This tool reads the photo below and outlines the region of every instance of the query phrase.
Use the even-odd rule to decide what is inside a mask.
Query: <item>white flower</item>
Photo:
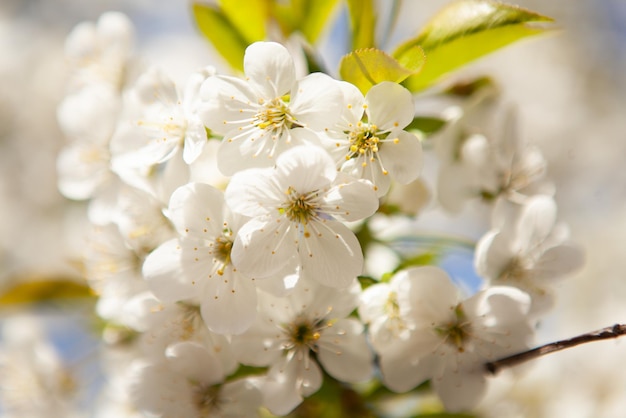
[[[83,22],[77,25],[68,36],[65,43],[65,53],[74,72],[70,81],[74,88],[80,88],[85,85],[97,83],[104,83],[118,90],[122,89],[127,73],[128,62],[133,48],[134,38],[134,26],[127,16],[119,12],[108,12],[101,15],[96,24],[89,22]]]
[[[198,306],[187,302],[169,303],[160,301],[150,292],[146,291],[133,297],[124,307],[123,314],[125,319],[124,324],[136,331],[140,332],[138,342],[133,348],[138,348],[142,356],[152,359],[161,359],[169,346],[182,342],[191,342],[196,343],[212,353],[219,361],[221,370],[226,374],[230,374],[236,370],[238,364],[230,347],[230,342],[226,336],[211,332],[206,326],[203,320]]]
[[[241,274],[231,260],[231,252],[236,233],[243,221],[240,216],[231,215],[224,205],[223,193],[209,185],[198,183],[191,183],[177,189],[172,196],[169,207],[169,216],[181,237],[164,243],[148,256],[143,267],[143,272],[152,290],[159,299],[168,302],[183,300],[193,300],[200,304],[202,316],[209,329],[221,333],[240,333],[248,327],[256,315],[256,289],[252,278]]]
[[[274,168],[244,170],[234,175],[225,192],[226,202],[233,211],[252,218],[239,230],[232,249],[232,261],[242,273],[256,277],[266,277],[276,273],[291,263],[294,257],[305,275],[329,286],[338,287],[348,286],[357,275],[362,274],[363,258],[360,245],[353,232],[338,221],[356,221],[371,215],[377,210],[378,200],[369,183],[354,180],[338,173],[330,156],[319,147],[311,146],[300,146],[287,151],[278,158]]]
[[[340,169],[356,178],[366,179],[372,182],[379,197],[387,194],[392,178],[403,184],[408,184],[419,176],[422,164],[422,150],[420,142],[416,135],[403,130],[414,118],[414,107],[411,93],[399,84],[391,82],[383,82],[372,87],[364,97],[358,89],[350,83],[342,82],[341,86],[344,94],[344,105],[341,121],[327,133],[326,147],[336,160]]]
[[[131,247],[142,258],[163,242],[174,237],[175,232],[171,223],[164,214],[164,204],[159,201],[152,196],[140,190],[123,185],[117,193],[117,204],[112,220],[117,224],[127,246]]]
[[[233,348],[241,363],[256,366],[269,366],[268,374],[260,386],[265,398],[264,404],[275,414],[283,415],[288,413],[306,397],[316,392],[321,386],[323,377],[317,362],[321,364],[326,372],[340,381],[351,382],[363,381],[369,378],[373,370],[373,355],[366,342],[363,326],[357,319],[347,317],[357,305],[360,286],[354,280],[351,287],[340,292],[335,289],[319,285],[314,282],[300,281],[292,293],[281,299],[266,293],[260,293],[260,308],[256,323],[245,333],[232,339]]]
[[[555,280],[572,273],[579,269],[584,264],[584,254],[579,247],[567,242],[568,231],[565,225],[556,223],[557,207],[551,196],[536,195],[528,199],[522,206],[500,199],[494,209],[494,229],[485,234],[477,244],[475,256],[475,267],[478,274],[489,280],[491,284],[515,286],[530,294],[533,299],[532,311],[536,313],[545,312],[554,303],[554,296],[551,287]]]
[[[126,121],[120,124],[111,142],[115,166],[126,165],[133,167],[150,166],[163,163],[173,157],[178,149],[183,148],[183,160],[188,164],[192,163],[200,154],[207,141],[207,134],[204,126],[195,112],[200,84],[215,71],[211,67],[194,73],[188,78],[184,94],[179,94],[174,83],[158,69],[150,68],[138,80],[126,99]]]
[[[449,127],[436,139],[435,144],[441,163],[437,186],[439,200],[446,209],[453,211],[459,211],[467,199],[479,197],[490,200],[502,196],[515,201],[522,201],[528,196],[539,193],[552,194],[554,185],[545,180],[546,162],[541,152],[537,147],[523,143],[518,133],[513,109],[507,108],[503,116],[491,109],[483,109],[479,103],[476,109],[458,110],[449,122]],[[487,133],[483,126],[477,127],[471,123],[474,112],[480,112],[490,110],[491,117],[502,121],[500,129],[493,133]]]
[[[110,163],[109,141],[115,129],[120,108],[120,99],[118,94],[106,86],[98,85],[90,85],[73,94],[69,95],[62,101],[57,110],[57,117],[59,124],[65,135],[72,142],[61,151],[57,160],[58,186],[62,194],[68,198],[80,200],[92,198],[98,195],[115,181],[114,176],[109,167]]]
[[[171,346],[167,349],[165,360],[142,363],[135,366],[130,391],[138,408],[155,416],[166,418],[191,417],[208,417],[231,418],[255,416],[263,398],[255,386],[245,380],[224,381],[225,374],[216,356],[201,345],[190,342],[183,342]]]
[[[363,304],[374,303],[379,307],[361,306],[360,312],[371,312],[377,310],[387,316],[386,320],[377,319],[372,337],[374,341],[384,341],[375,347],[380,355],[380,365],[384,384],[394,391],[404,392],[429,379],[434,389],[449,411],[458,411],[470,408],[478,402],[484,393],[486,382],[484,363],[524,350],[528,345],[533,329],[527,316],[530,303],[528,295],[514,288],[504,287],[494,287],[478,293],[464,301],[459,300],[458,291],[444,271],[436,267],[411,268],[392,277],[391,292],[384,288],[382,293],[387,295],[387,299],[372,297],[381,285],[375,285],[367,289]],[[383,340],[375,334],[386,333]]]
[[[83,252],[83,261],[86,275],[89,285],[98,293],[97,310],[98,315],[108,320],[114,320],[120,323],[125,321],[123,308],[130,298],[146,290],[147,286],[141,275],[141,256],[127,245],[115,224],[109,224],[104,226],[92,226]]]
[[[245,80],[224,76],[211,77],[202,85],[201,96],[204,102],[200,114],[206,126],[213,132],[224,136],[218,155],[218,168],[226,175],[231,175],[243,168],[272,166],[277,156],[292,146],[308,142],[317,142],[317,137],[312,131],[320,132],[333,126],[338,117],[342,100],[342,94],[335,80],[321,73],[311,74],[300,80],[296,80],[293,59],[282,45],[271,42],[257,42],[247,47],[244,59]]]

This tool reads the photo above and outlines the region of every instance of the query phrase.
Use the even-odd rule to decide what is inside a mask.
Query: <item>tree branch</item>
[[[550,343],[539,347],[491,362],[485,363],[485,368],[489,374],[495,375],[503,368],[511,367],[540,357],[544,355],[574,347],[579,345],[601,340],[617,338],[626,334],[626,324],[615,324],[615,325],[577,336],[573,338]]]

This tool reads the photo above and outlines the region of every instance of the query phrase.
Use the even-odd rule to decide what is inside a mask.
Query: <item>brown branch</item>
[[[626,324],[615,324],[615,325],[577,336],[573,338],[550,343],[536,348],[491,362],[485,363],[485,368],[487,372],[493,375],[497,374],[501,369],[514,366],[540,357],[544,355],[570,348],[587,343],[601,340],[617,338],[626,334]]]

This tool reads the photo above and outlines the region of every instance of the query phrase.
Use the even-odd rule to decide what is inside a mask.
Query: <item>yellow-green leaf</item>
[[[316,42],[327,24],[329,19],[336,9],[339,2],[338,0],[308,0],[306,3],[306,17],[303,21],[300,30],[307,40],[311,43]]]
[[[50,278],[40,278],[21,281],[4,291],[0,296],[0,306],[9,306],[21,304],[29,304],[71,299],[93,299],[95,295],[91,288],[85,283],[63,278],[52,277]]]
[[[401,62],[414,46],[420,46],[426,54],[427,62],[422,71],[406,80],[406,86],[414,92],[430,86],[445,74],[462,66],[478,58],[523,38],[542,33],[550,28],[536,24],[538,23],[552,22],[551,18],[514,6],[487,0],[464,0],[452,4],[442,10],[430,20],[418,36],[400,45],[392,55]]]
[[[258,41],[266,39],[266,26],[269,16],[270,4],[270,0],[257,0],[253,1],[245,0],[220,0],[219,4],[224,14],[232,25],[249,44]]]
[[[412,66],[408,68],[383,51],[373,48],[367,48],[354,51],[342,58],[340,65],[340,74],[342,78],[358,87],[363,94],[364,94],[374,85],[384,81],[390,81],[400,83],[408,77],[419,72],[424,63],[424,56],[419,48],[412,49],[413,53],[410,58],[404,61]]]
[[[330,17],[336,9],[339,2],[338,0],[291,0],[288,2],[272,2],[273,7],[272,13],[278,22],[285,37],[296,31],[304,35],[307,41],[311,43],[315,43],[321,34],[327,24]]]
[[[193,6],[193,14],[197,25],[200,31],[213,45],[216,50],[228,63],[232,68],[243,71],[243,57],[248,43],[242,34],[239,32],[222,11],[210,5],[195,3]]]
[[[347,3],[350,16],[350,22],[352,37],[352,49],[355,50],[363,48],[376,47],[375,37],[376,17],[373,0],[348,0]]]

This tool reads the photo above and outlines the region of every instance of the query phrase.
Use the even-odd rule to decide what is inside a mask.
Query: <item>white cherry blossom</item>
[[[251,218],[238,232],[233,244],[232,255],[233,262],[242,273],[259,277],[267,277],[279,272],[295,258],[304,275],[329,286],[338,287],[348,286],[356,276],[362,272],[363,258],[359,243],[352,231],[341,222],[360,220],[374,213],[379,203],[369,183],[354,180],[338,173],[330,156],[319,147],[311,146],[300,146],[287,151],[278,157],[275,168],[250,169],[237,173],[232,179],[225,192],[226,202],[233,211]]]
[[[160,70],[153,67],[140,76],[132,90],[126,96],[126,114],[111,141],[111,146],[114,157],[113,165],[128,165],[132,167],[150,166],[162,163],[172,158],[178,149],[183,149],[183,159],[188,164],[192,163],[200,154],[207,141],[207,133],[196,112],[200,85],[206,78],[214,73],[214,69],[209,67],[194,73],[188,78],[184,93],[179,93],[175,84]]]
[[[224,175],[231,175],[244,168],[272,166],[279,154],[293,146],[318,140],[313,131],[321,132],[333,126],[338,117],[342,100],[342,94],[335,80],[322,73],[310,74],[300,80],[296,79],[293,59],[285,47],[275,42],[257,42],[247,47],[244,59],[245,80],[227,76],[212,76],[202,85],[201,96],[203,103],[200,113],[205,125],[214,133],[225,136],[218,154],[218,166]]]
[[[567,241],[569,234],[566,225],[557,222],[557,208],[552,196],[537,195],[530,198],[522,205],[509,202],[504,199],[498,201],[494,210],[494,228],[482,237],[476,246],[475,263],[476,271],[493,285],[505,285],[518,287],[532,296],[533,300],[532,312],[543,313],[554,304],[554,293],[553,289],[555,281],[578,270],[584,264],[584,256],[581,248]]]
[[[420,141],[416,135],[403,130],[413,120],[414,114],[413,100],[410,92],[399,84],[391,82],[382,82],[372,87],[364,97],[354,85],[343,81],[341,85],[344,96],[344,106],[341,120],[326,133],[325,145],[335,158],[340,169],[354,177],[371,181],[379,197],[385,195],[389,189],[392,178],[403,184],[407,184],[418,178],[422,165],[422,150]]]
[[[458,291],[444,271],[436,267],[416,267],[398,273],[392,278],[391,293],[386,287],[381,289],[386,298],[374,297],[380,285],[369,287],[359,311],[369,313],[377,310],[387,316],[384,320],[378,316],[366,316],[376,327],[371,330],[373,341],[385,341],[376,345],[384,384],[395,392],[405,392],[428,379],[448,411],[461,411],[473,407],[483,396],[486,385],[484,363],[527,349],[533,332],[532,325],[527,315],[531,303],[528,295],[512,287],[493,287],[476,294],[464,301],[459,298]]]
[[[244,219],[240,216],[231,214],[224,205],[223,193],[209,185],[198,183],[190,183],[178,189],[173,193],[169,207],[169,216],[181,237],[166,241],[148,256],[143,267],[143,271],[152,291],[163,301],[172,302],[183,300],[194,300],[200,305],[203,318],[209,329],[221,333],[239,333],[245,330],[254,319],[256,312],[256,289],[252,277],[243,275],[232,261],[231,253],[236,234]]]
[[[192,342],[183,342],[170,346],[166,351],[165,361],[143,362],[135,365],[130,389],[131,394],[140,410],[165,418],[190,417],[208,417],[231,418],[254,416],[262,400],[261,393],[253,384],[245,380],[224,381],[225,374],[216,356],[202,346]]]
[[[128,65],[132,54],[135,34],[134,26],[127,16],[119,12],[108,12],[101,15],[97,22],[83,22],[77,25],[67,37],[65,44],[65,53],[74,74],[71,74],[70,87],[77,90],[88,84],[94,84],[103,83],[117,90],[121,91],[128,75]]]
[[[233,348],[242,364],[257,366],[270,366],[268,372],[260,387],[265,397],[264,403],[274,414],[285,415],[301,402],[303,398],[314,393],[320,388],[323,378],[318,362],[328,374],[341,381],[356,382],[367,380],[373,372],[373,354],[367,345],[363,325],[356,319],[347,317],[357,305],[360,287],[355,280],[348,289],[341,291],[309,281],[300,281],[294,290],[288,296],[280,298],[266,293],[261,293],[259,315],[254,325],[245,333],[233,338]]]

